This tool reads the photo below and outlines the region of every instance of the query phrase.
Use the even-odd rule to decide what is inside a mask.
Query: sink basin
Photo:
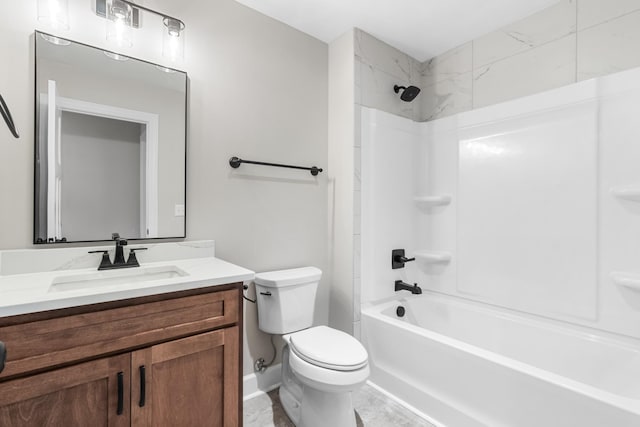
[[[188,274],[176,266],[168,265],[168,266],[128,268],[127,269],[106,271],[97,271],[92,273],[76,275],[60,276],[53,279],[49,288],[48,292],[58,292],[105,287],[154,281],[179,277],[187,276]]]

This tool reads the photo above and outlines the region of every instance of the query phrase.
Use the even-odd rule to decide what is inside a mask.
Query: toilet
[[[322,271],[314,266],[255,274],[255,281],[258,307],[259,329],[270,334],[282,334],[286,344],[282,356],[282,380],[279,393],[282,405],[289,417],[297,427],[356,427],[356,420],[351,397],[352,392],[362,386],[369,376],[368,353],[360,342],[349,334],[324,326],[313,326],[315,298]]]

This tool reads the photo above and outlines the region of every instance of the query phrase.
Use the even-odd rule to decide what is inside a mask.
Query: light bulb
[[[132,11],[129,5],[119,0],[113,0],[111,4],[108,8],[107,17],[107,22],[106,39],[120,47],[132,47]]]
[[[163,32],[163,56],[171,62],[173,63],[181,61],[184,57],[184,24],[178,20],[169,18],[165,18],[163,22],[166,28]]]
[[[45,23],[54,29],[59,30],[69,30],[68,5],[68,0],[38,0],[38,20]]]

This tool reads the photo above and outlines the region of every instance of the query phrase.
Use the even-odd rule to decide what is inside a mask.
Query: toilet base
[[[352,404],[351,391],[341,392],[331,392],[321,391],[302,383],[296,376],[292,370],[289,362],[289,347],[285,346],[283,351],[282,370],[282,380],[279,392],[280,400],[286,414],[297,427],[356,427],[356,417]]]
[[[341,393],[328,393],[304,386],[301,407],[300,423],[297,427],[324,427],[328,426],[337,427],[356,427],[356,418],[352,403],[351,392]]]
[[[300,404],[300,400],[296,399],[292,391],[285,387],[281,385],[279,392],[279,396],[281,404],[286,414],[289,418],[296,426],[300,425],[301,411]]]

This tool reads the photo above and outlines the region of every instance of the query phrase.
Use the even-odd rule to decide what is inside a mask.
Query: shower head
[[[401,89],[404,92],[400,96],[401,100],[406,102],[410,102],[414,100],[420,92],[420,88],[413,86],[406,87],[402,86],[394,85],[394,92],[398,94]]]

